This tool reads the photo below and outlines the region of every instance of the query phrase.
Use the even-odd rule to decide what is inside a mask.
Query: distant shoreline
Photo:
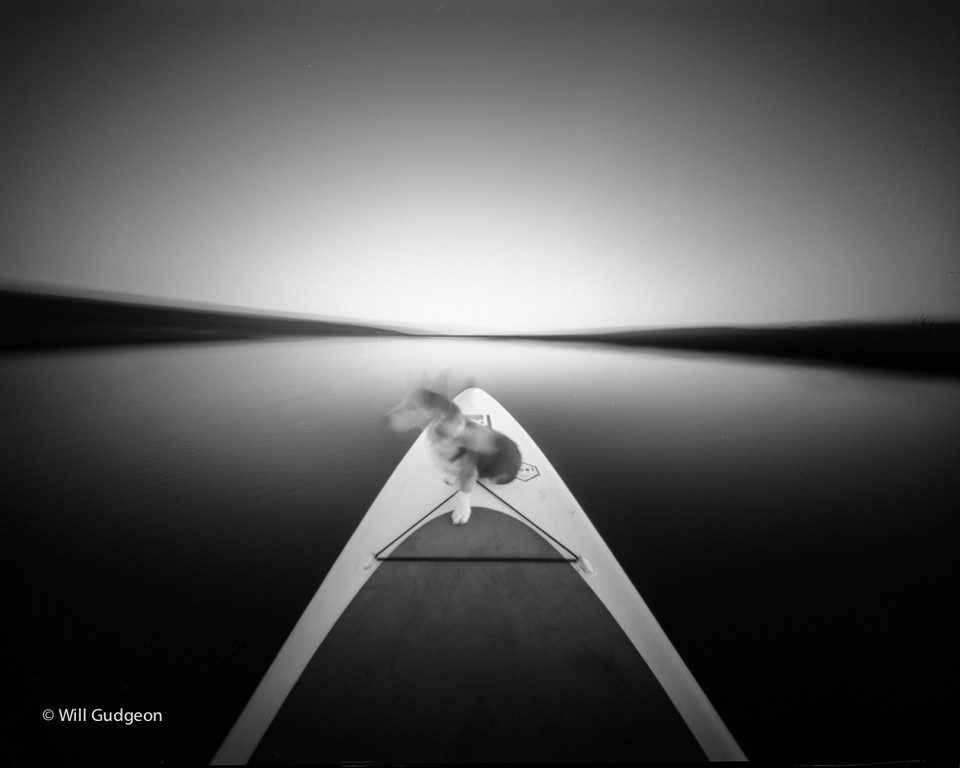
[[[879,369],[949,377],[960,377],[960,321],[921,321],[916,323],[864,322],[800,325],[789,327],[696,327],[671,329],[482,337],[564,342],[584,342],[691,352],[732,354],[763,358],[824,363],[850,367]]]
[[[292,336],[409,336],[408,332],[391,328],[307,318],[272,316],[239,311],[160,306],[151,304],[45,294],[0,289],[0,351],[18,351],[131,344],[241,340]]]
[[[57,295],[2,289],[0,295],[0,351],[8,352],[102,346],[259,339],[289,337],[371,337],[460,338],[613,344],[621,346],[710,353],[736,354],[760,358],[815,362],[955,378],[960,378],[960,321],[922,321],[911,323],[841,323],[770,327],[699,327],[668,329],[550,334],[483,335],[426,333],[370,325],[309,318],[274,316],[238,310],[171,307],[123,301]]]

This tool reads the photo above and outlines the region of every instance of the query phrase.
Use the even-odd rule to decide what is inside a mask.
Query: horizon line
[[[239,305],[71,286],[34,280],[0,278],[0,293],[24,294],[44,298],[133,305],[146,308],[168,309],[251,316],[261,319],[271,318],[354,325],[398,332],[413,336],[532,338],[566,336],[589,336],[671,331],[745,330],[814,328],[888,325],[915,326],[960,323],[960,315],[930,315],[920,310],[912,316],[805,320],[762,321],[738,323],[733,322],[674,324],[601,326],[535,330],[499,330],[450,326],[440,327],[413,326],[403,321],[397,321],[340,317],[300,311],[261,308]]]

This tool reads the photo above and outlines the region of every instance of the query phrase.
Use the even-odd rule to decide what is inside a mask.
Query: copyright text
[[[87,722],[102,723],[117,723],[127,725],[132,725],[138,723],[155,723],[163,721],[163,714],[158,711],[137,711],[121,709],[111,710],[100,708],[74,708],[62,709],[45,709],[41,715],[45,721],[55,721],[67,723],[83,723]]]

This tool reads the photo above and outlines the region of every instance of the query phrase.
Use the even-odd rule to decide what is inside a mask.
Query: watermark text
[[[163,713],[158,711],[137,711],[137,710],[93,708],[72,708],[45,709],[42,713],[43,720],[67,723],[101,723],[120,724],[128,726],[141,723],[158,723],[163,722]]]

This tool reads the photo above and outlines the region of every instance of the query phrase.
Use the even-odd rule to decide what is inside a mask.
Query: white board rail
[[[513,516],[510,505],[590,565],[577,564],[577,570],[623,630],[666,693],[708,759],[718,761],[743,761],[746,757],[625,572],[552,466],[531,438],[497,401],[481,389],[469,388],[454,399],[466,414],[479,416],[518,443],[524,463],[520,479],[495,489],[506,505],[479,489],[484,505]],[[431,463],[421,434],[387,481],[306,608],[213,759],[212,765],[247,763],[296,682],[339,617],[379,564],[373,555],[425,513],[451,493]],[[448,510],[439,507],[431,518]]]

